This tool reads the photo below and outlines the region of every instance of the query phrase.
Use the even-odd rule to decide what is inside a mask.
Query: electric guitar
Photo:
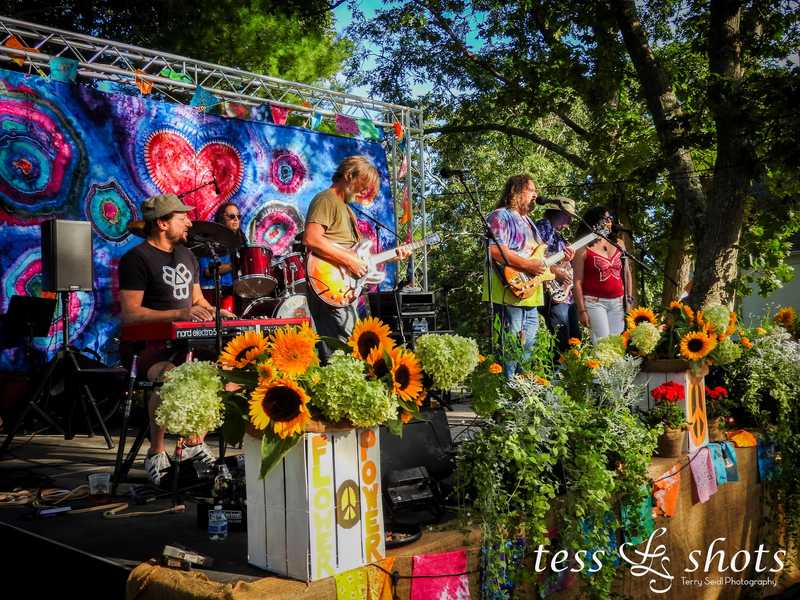
[[[386,276],[385,272],[379,270],[378,266],[396,257],[398,248],[394,248],[377,254],[370,254],[372,240],[367,239],[357,242],[354,246],[340,245],[354,251],[367,265],[367,272],[362,278],[356,278],[346,267],[334,265],[326,260],[309,252],[306,259],[306,276],[314,293],[324,302],[332,307],[341,308],[351,305],[358,299],[365,285],[381,284]],[[423,239],[400,247],[414,250],[422,246],[439,244],[441,237],[437,234],[432,234]]]
[[[555,280],[555,274],[548,268],[562,261],[564,257],[563,250],[548,257],[543,258],[548,245],[532,242],[521,251],[516,253],[525,258],[543,260],[547,269],[541,274],[535,276],[525,272],[517,270],[509,266],[497,265],[502,267],[502,276],[510,290],[517,298],[526,299],[533,295],[544,282]],[[589,244],[599,237],[594,233],[590,233],[570,244],[572,250],[577,250]]]

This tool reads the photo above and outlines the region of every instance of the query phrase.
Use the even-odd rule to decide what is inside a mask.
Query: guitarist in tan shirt
[[[351,246],[359,240],[356,218],[348,204],[353,198],[367,195],[376,196],[380,187],[380,176],[374,165],[365,156],[349,156],[342,161],[332,177],[332,186],[312,198],[306,217],[303,240],[307,250],[336,266],[346,268],[356,277],[363,277],[367,272],[368,265],[344,245]],[[321,301],[312,290],[308,292],[309,307],[318,334],[337,338],[345,342],[352,332],[357,318],[355,303],[342,308],[336,308]],[[407,258],[411,252],[407,249],[398,248],[397,259]],[[320,350],[324,361],[329,355],[329,350],[325,347]]]

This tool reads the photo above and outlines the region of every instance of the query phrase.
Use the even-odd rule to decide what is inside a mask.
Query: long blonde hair
[[[378,170],[370,160],[366,156],[360,155],[348,156],[340,163],[332,177],[332,182],[335,184],[342,182],[349,188],[355,182],[362,180],[366,182],[374,194],[377,194],[380,183],[380,176]]]

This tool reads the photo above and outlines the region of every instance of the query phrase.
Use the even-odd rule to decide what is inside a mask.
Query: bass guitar
[[[517,253],[523,258],[543,260],[547,269],[541,274],[535,276],[525,272],[517,270],[509,266],[497,265],[502,267],[502,275],[507,286],[517,298],[526,299],[533,295],[544,282],[554,280],[556,275],[549,268],[564,259],[564,252],[560,251],[544,259],[545,252],[547,248],[546,244],[538,244],[533,242]],[[594,233],[589,233],[569,245],[573,250],[577,250],[587,245],[599,237]]]
[[[335,265],[320,257],[309,252],[306,259],[306,276],[314,293],[324,302],[332,307],[341,308],[351,305],[358,299],[365,285],[374,285],[382,283],[386,276],[385,272],[379,270],[378,266],[397,257],[397,248],[374,254],[370,253],[372,242],[369,238],[358,242],[352,246],[342,246],[353,250],[367,265],[367,272],[362,278],[357,278],[345,267]],[[400,247],[414,250],[423,246],[437,245],[441,240],[439,234],[432,234],[423,239]]]

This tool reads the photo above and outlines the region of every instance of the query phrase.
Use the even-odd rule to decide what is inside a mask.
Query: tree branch
[[[559,109],[554,114],[559,117],[560,120],[575,133],[585,139],[589,139],[590,135],[589,132],[578,124],[566,114],[563,110]]]
[[[491,131],[495,131],[509,135],[526,139],[560,156],[578,168],[584,170],[588,170],[590,166],[586,161],[579,156],[571,152],[562,146],[554,143],[531,132],[520,128],[499,124],[494,124],[490,123],[481,125],[453,125],[438,127],[425,128],[424,133],[440,133],[444,134],[457,133],[483,133]]]

